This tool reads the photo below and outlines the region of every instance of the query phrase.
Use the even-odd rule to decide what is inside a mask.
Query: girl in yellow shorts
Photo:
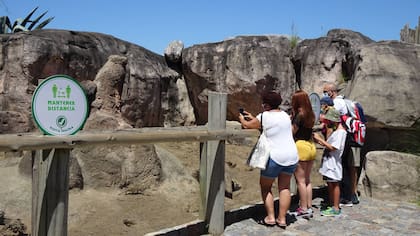
[[[316,156],[316,147],[312,139],[312,131],[315,121],[315,117],[308,94],[302,90],[297,90],[292,97],[292,116],[293,132],[299,156],[299,160],[297,168],[294,174],[296,179],[300,201],[299,206],[293,214],[296,216],[307,217],[313,217],[312,202],[312,187],[310,179],[311,170]]]

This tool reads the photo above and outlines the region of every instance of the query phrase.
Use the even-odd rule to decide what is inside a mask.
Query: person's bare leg
[[[338,182],[333,182],[331,183],[332,189],[332,201],[333,207],[336,209],[334,210],[339,210],[340,191],[339,184]]]
[[[299,205],[303,210],[307,210],[307,204],[308,206],[307,199],[307,192],[305,176],[305,167],[304,169],[305,164],[303,161],[299,161],[298,165],[294,174],[296,179],[298,190],[300,202]]]
[[[290,206],[291,201],[290,188],[290,180],[292,175],[284,174],[280,174],[278,178],[279,198],[279,212],[277,220],[277,223],[280,224],[285,225],[286,223],[286,214]]]
[[[334,205],[334,189],[333,182],[327,182],[328,195],[329,199],[329,204],[332,208]]]
[[[351,166],[349,169],[349,173],[351,180],[351,188],[352,192],[350,193],[354,194],[357,194],[357,184],[358,186],[357,179],[357,167]]]
[[[266,224],[275,224],[274,199],[272,192],[272,184],[274,181],[274,179],[268,178],[261,176],[260,177],[260,184],[262,200],[263,200],[267,215],[264,220]]]
[[[310,176],[312,169],[313,163],[314,161],[312,160],[310,161],[305,161],[303,167],[305,174],[305,178],[306,196],[306,204],[307,202],[306,208],[311,208],[312,206],[312,199],[313,195],[311,181]]]

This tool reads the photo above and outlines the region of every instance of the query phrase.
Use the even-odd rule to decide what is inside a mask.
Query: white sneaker
[[[342,206],[351,207],[353,206],[353,202],[350,200],[342,199],[339,204],[339,207],[344,207]]]
[[[308,214],[302,217],[306,218],[313,218],[313,214],[314,212],[312,208],[308,208],[306,212]]]

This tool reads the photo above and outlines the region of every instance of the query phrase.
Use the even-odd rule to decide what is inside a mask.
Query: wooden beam
[[[225,163],[225,140],[211,140],[206,142],[207,158],[200,161],[208,163],[206,165],[207,170],[206,173],[206,201],[206,221],[209,225],[208,232],[213,235],[221,235],[224,230],[224,203],[225,185],[224,181]],[[208,127],[209,131],[216,130],[225,129],[226,125],[227,94],[223,93],[209,92],[208,117]]]
[[[32,204],[32,236],[67,236],[68,212],[68,201],[69,163],[70,149],[50,149],[48,150],[39,150],[35,152],[33,163]]]
[[[43,150],[41,149],[64,148],[64,149],[84,146],[98,145],[119,144],[123,145],[148,143],[171,142],[176,142],[193,141],[202,142],[210,140],[216,140],[235,139],[259,135],[256,130],[215,129],[207,130],[207,127],[203,127],[175,129],[160,128],[148,128],[125,130],[120,130],[94,133],[92,132],[79,132],[78,134],[69,136],[50,136],[31,133],[19,134],[8,134],[0,135],[0,151]]]

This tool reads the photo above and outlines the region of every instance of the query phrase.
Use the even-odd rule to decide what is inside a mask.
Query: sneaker
[[[296,217],[309,217],[309,215],[310,215],[308,211],[309,209],[305,211],[306,210],[304,210],[300,207],[298,207],[295,212],[291,212],[290,215],[292,215]]]
[[[353,206],[353,202],[351,200],[341,199],[340,203],[339,204],[340,207],[346,206],[347,207],[351,207]]]
[[[314,211],[313,210],[312,208],[308,208],[306,212],[307,212],[307,216],[303,217],[306,218],[312,218],[313,216]]]
[[[341,209],[337,210],[336,211],[333,207],[329,207],[325,210],[322,210],[321,212],[321,216],[337,216],[341,215]]]
[[[360,202],[358,197],[357,194],[353,194],[352,196],[352,200],[351,200],[354,206],[355,205],[360,203],[358,202]]]

